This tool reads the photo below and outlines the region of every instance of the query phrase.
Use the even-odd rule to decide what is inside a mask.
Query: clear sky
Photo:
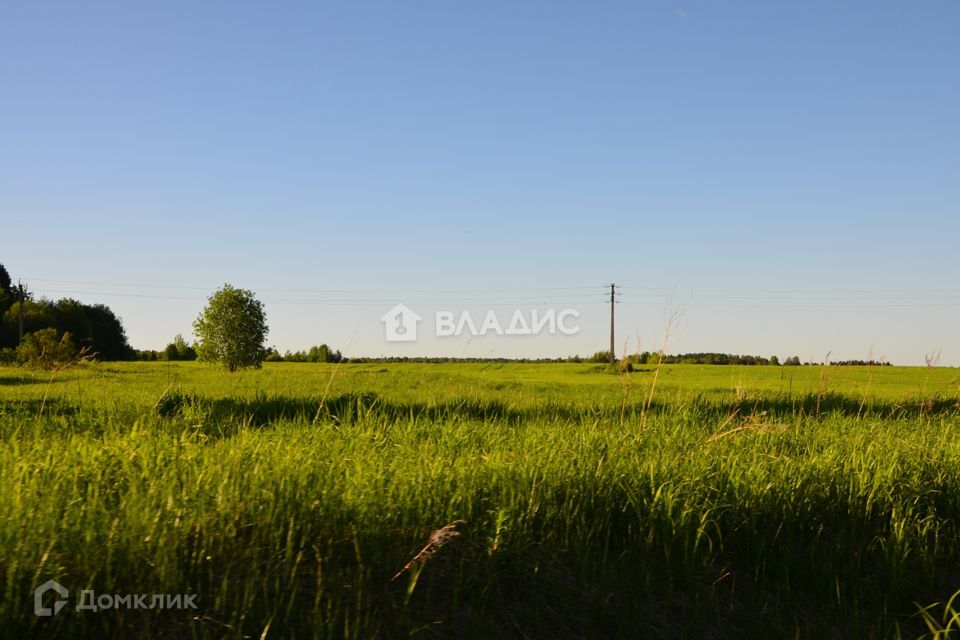
[[[207,294],[225,282],[254,290],[267,306],[271,343],[284,350],[325,342],[352,355],[551,356],[594,352],[608,344],[604,283],[619,283],[617,349],[656,348],[664,338],[665,318],[676,311],[668,352],[715,351],[821,359],[884,357],[898,364],[922,364],[925,353],[942,348],[943,364],[960,365],[960,253],[960,4],[953,0],[889,1],[486,2],[433,2],[6,2],[0,8],[0,263],[39,294],[107,303],[122,317],[133,346],[159,349],[178,332],[188,335]],[[582,312],[577,336],[426,338],[412,344],[386,343],[379,316],[398,301],[422,313],[574,307]]]

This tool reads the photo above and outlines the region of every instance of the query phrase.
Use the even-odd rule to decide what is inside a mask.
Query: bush
[[[171,343],[166,346],[163,352],[165,359],[171,361],[191,361],[197,359],[197,354],[195,349],[191,346],[187,344],[181,334],[177,334]]]
[[[49,370],[62,367],[79,361],[83,355],[74,343],[69,332],[59,335],[55,328],[47,328],[25,335],[21,343],[16,350],[16,358],[19,363],[25,366]]]

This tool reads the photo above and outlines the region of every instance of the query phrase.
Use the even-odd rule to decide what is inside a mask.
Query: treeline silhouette
[[[539,364],[573,362],[585,362],[590,360],[579,356],[551,358],[517,358],[495,357],[453,357],[427,356],[421,357],[391,356],[389,357],[344,357],[342,361],[352,363],[417,363],[434,364],[457,363],[534,363]]]
[[[135,360],[136,352],[129,346],[122,322],[108,306],[101,304],[88,305],[71,298],[64,298],[55,301],[37,297],[25,286],[14,286],[7,270],[0,264],[0,360],[14,362],[21,357],[17,350],[20,340],[20,320],[22,315],[24,337],[33,334],[44,336],[44,343],[55,344],[68,333],[68,340],[78,349],[85,348],[99,360]]]
[[[159,351],[153,350],[136,350],[136,359],[142,361],[192,361],[197,359],[197,352],[195,346],[187,344],[180,333],[164,349]]]
[[[315,345],[304,351],[287,351],[282,354],[274,347],[267,348],[264,362],[335,363],[345,360],[339,350],[334,350],[325,344]],[[190,361],[198,359],[195,345],[188,345],[181,335],[177,335],[171,343],[163,350],[140,350],[136,352],[138,360],[147,361]]]
[[[643,352],[639,354],[633,354],[627,357],[627,361],[633,364],[691,364],[714,365],[775,365],[794,366],[801,365],[799,357],[793,355],[781,362],[777,356],[766,357],[755,355],[744,355],[708,352],[704,353],[672,354],[662,354],[658,352]]]
[[[642,352],[638,354],[631,354],[617,362],[633,365],[681,364],[722,365],[791,366],[814,366],[822,363],[803,362],[795,355],[780,361],[777,356],[765,357],[760,356],[717,353],[665,354],[661,356],[658,352]],[[610,351],[600,351],[586,357],[577,355],[549,358],[466,357],[421,356],[417,357],[399,356],[377,357],[342,357],[343,362],[356,363],[418,363],[433,364],[456,363],[529,363],[538,364],[561,363],[588,363],[607,364],[610,360]],[[834,366],[890,366],[890,363],[872,360],[849,360],[827,363]]]
[[[277,349],[272,347],[267,350],[266,362],[301,362],[324,363],[335,363],[343,361],[344,357],[339,350],[334,350],[325,344],[312,346],[308,351],[295,351],[297,352],[286,351],[281,355]]]
[[[769,366],[813,366],[823,364],[835,366],[890,366],[891,362],[872,360],[848,360],[822,363],[810,362],[802,362],[798,356],[789,356],[782,361],[776,356],[765,357],[756,355],[742,355],[710,352],[678,354],[666,354],[645,351],[638,354],[630,354],[625,358],[625,362],[634,365],[679,364]],[[610,351],[601,351],[596,353],[589,359],[593,362],[610,362]]]

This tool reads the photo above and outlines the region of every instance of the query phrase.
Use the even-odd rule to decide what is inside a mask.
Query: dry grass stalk
[[[732,429],[726,431],[722,431],[727,425],[731,423],[736,416],[739,410],[736,410],[720,425],[720,432],[714,434],[706,439],[705,443],[708,444],[725,437],[743,431],[762,431],[772,429],[783,428],[782,424],[762,421],[767,416],[767,411],[762,411],[758,414],[755,413],[745,418],[746,422]]]
[[[440,548],[460,535],[460,532],[455,529],[458,525],[465,524],[465,520],[456,520],[432,532],[425,546],[390,579],[395,580],[405,572],[417,567],[421,566],[438,552]]]
[[[66,347],[69,340],[69,334],[65,333],[58,345],[56,355],[50,377],[46,386],[37,417],[38,419],[42,417],[49,394],[50,389],[55,378],[59,373],[75,365],[88,362],[94,360],[97,354],[88,347],[84,345],[76,355],[60,360],[60,354],[68,351]],[[45,349],[41,356],[45,355]]]
[[[657,355],[658,359],[650,387],[644,406],[642,413],[642,427],[646,427],[649,412],[657,382],[662,365],[666,349],[669,343],[672,327],[679,317],[679,312],[673,312],[668,315],[663,341]]]

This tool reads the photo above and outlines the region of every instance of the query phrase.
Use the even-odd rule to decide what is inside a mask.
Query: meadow
[[[576,638],[907,638],[960,636],[952,596],[960,586],[960,370],[944,368],[854,367],[643,366],[628,374],[593,364],[275,364],[232,374],[197,363],[95,363],[51,374],[0,367],[0,637],[281,638],[457,637]],[[84,589],[100,594],[196,594],[196,609],[75,608]],[[69,603],[53,617],[34,616],[34,588],[50,578],[70,588]]]

